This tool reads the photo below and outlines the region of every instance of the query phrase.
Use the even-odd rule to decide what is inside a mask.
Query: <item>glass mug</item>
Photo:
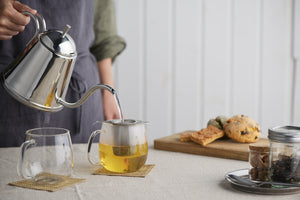
[[[88,144],[88,159],[91,164],[96,165],[101,165],[107,170],[113,172],[123,173],[134,172],[141,168],[145,163],[147,159],[148,151],[148,145],[146,135],[146,122],[139,121],[135,120],[125,119],[124,121],[120,120],[103,121],[101,130],[97,130],[92,133],[89,139]],[[91,148],[94,138],[99,134],[100,138],[99,139],[99,154],[100,162],[96,162],[92,160],[91,155]]]
[[[57,175],[71,176],[73,165],[73,156],[72,145],[69,130],[61,128],[47,127],[43,128],[39,128],[31,129],[26,131],[26,139],[24,143],[20,146],[21,155],[17,167],[18,175],[25,179],[32,179],[35,181],[49,182],[53,182],[58,181],[56,176],[51,176],[52,174]]]

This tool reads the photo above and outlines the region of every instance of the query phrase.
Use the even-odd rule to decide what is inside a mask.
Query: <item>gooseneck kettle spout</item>
[[[65,107],[71,108],[75,108],[83,104],[94,91],[98,89],[104,89],[110,91],[114,96],[116,93],[115,89],[109,86],[110,85],[101,84],[97,84],[90,88],[78,101],[74,103],[70,103],[65,101],[60,97],[57,96],[55,97],[57,102]]]
[[[81,99],[74,103],[69,103],[64,100],[66,95],[77,55],[76,46],[74,41],[68,33],[71,27],[70,25],[66,25],[64,31],[46,29],[46,23],[43,17],[40,14],[34,15],[28,12],[22,12],[23,14],[28,15],[32,18],[36,28],[36,32],[30,41],[27,43],[26,48],[20,55],[1,75],[1,81],[4,87],[8,92],[12,96],[17,100],[26,105],[42,111],[57,112],[64,108],[62,107],[74,108],[79,106],[97,89],[105,89],[111,92],[116,97],[117,96],[115,90],[110,86],[102,84],[98,84],[92,87],[85,93]],[[42,25],[43,31],[40,33],[40,22]]]

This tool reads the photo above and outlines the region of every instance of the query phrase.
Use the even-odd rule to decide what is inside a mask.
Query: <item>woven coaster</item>
[[[141,167],[138,171],[134,172],[126,173],[121,173],[111,172],[107,170],[103,167],[101,167],[94,172],[93,175],[100,175],[117,176],[134,177],[146,177],[150,172],[155,165],[153,164],[148,164],[150,165],[145,165]]]
[[[43,173],[39,175],[34,179],[30,179],[9,183],[9,185],[26,188],[38,190],[42,190],[52,192],[80,183],[85,181],[85,179],[72,178],[70,177],[46,173]]]

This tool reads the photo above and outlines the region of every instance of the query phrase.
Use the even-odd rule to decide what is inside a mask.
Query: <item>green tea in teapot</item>
[[[147,157],[148,150],[148,146],[147,142],[145,143],[132,146],[113,146],[100,143],[99,144],[99,154],[101,162],[101,165],[106,169],[110,171],[122,173],[132,172],[136,171],[144,165],[146,161]]]

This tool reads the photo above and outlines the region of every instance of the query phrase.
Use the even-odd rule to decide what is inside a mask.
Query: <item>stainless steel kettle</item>
[[[28,12],[23,12],[23,14],[28,15],[35,21],[36,31],[32,39],[28,43],[23,53],[1,74],[1,81],[7,91],[16,99],[26,105],[43,111],[56,112],[60,110],[64,107],[74,108],[79,106],[97,89],[106,89],[115,95],[115,90],[108,85],[98,84],[89,89],[81,99],[74,103],[69,103],[64,100],[66,95],[72,73],[77,55],[75,42],[67,32],[71,27],[67,24],[64,31],[54,30],[47,30],[44,18],[40,14],[34,15]],[[40,34],[40,21],[42,25],[43,30]]]

